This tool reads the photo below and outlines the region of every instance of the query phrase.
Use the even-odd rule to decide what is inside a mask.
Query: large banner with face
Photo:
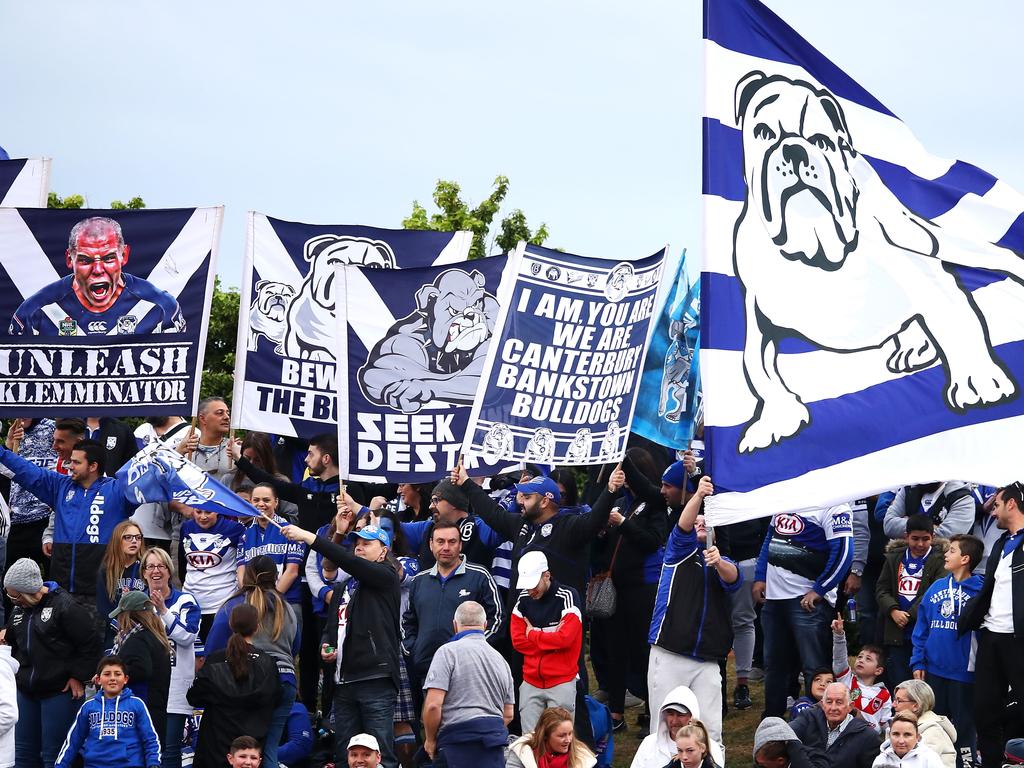
[[[232,414],[233,426],[305,438],[336,429],[338,422],[335,370],[336,344],[335,304],[337,295],[336,265],[352,264],[374,269],[389,270],[453,263],[465,260],[471,244],[471,233],[392,230],[356,225],[319,225],[282,221],[252,211],[249,216],[240,311]]]
[[[431,482],[457,464],[472,403],[476,396],[499,316],[497,293],[509,261],[504,255],[451,265],[406,269],[390,272],[350,266],[338,268],[338,282],[341,287],[338,309],[339,465],[342,476],[352,479],[400,482]]]
[[[689,280],[684,254],[678,265],[666,303],[655,323],[640,385],[640,393],[632,431],[659,444],[678,449],[688,448],[696,426],[701,417],[702,409],[699,363],[700,301],[700,282]]]
[[[46,158],[35,158],[31,159],[0,159],[0,207],[45,207],[49,189],[49,180],[51,161]]]
[[[577,256],[528,245],[524,252],[513,256],[512,279],[507,281],[500,301],[501,313],[483,375],[484,383],[474,403],[464,446],[465,455],[490,461],[507,460],[566,465],[582,465],[619,460],[624,453],[649,336],[651,321],[659,296],[665,251],[637,261],[613,261]]]
[[[153,416],[193,414],[198,397],[222,208],[127,211],[24,209],[0,209],[0,416]]]

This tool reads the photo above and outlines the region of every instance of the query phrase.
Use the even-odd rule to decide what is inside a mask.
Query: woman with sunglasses
[[[195,644],[201,620],[201,609],[194,596],[188,592],[176,588],[176,579],[169,553],[160,548],[151,548],[144,554],[142,562],[147,591],[157,615],[162,622],[172,646],[172,659],[167,702],[166,732],[159,734],[162,746],[162,768],[181,768],[181,748],[186,719],[194,711],[186,697],[195,676]]]
[[[97,578],[96,600],[97,606],[97,614],[102,617],[107,617],[118,603],[122,595],[130,591],[144,589],[145,585],[141,571],[140,553],[143,547],[143,536],[141,528],[130,519],[121,522],[115,527],[107,544]],[[102,649],[109,649],[113,643],[117,630],[116,622],[105,620],[105,629]]]

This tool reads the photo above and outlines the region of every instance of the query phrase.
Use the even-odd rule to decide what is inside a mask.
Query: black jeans
[[[975,699],[974,714],[978,745],[983,768],[1001,768],[1006,740],[1024,735],[1018,732],[1008,732],[1004,718],[1011,688],[1017,698],[1024,690],[1024,639],[1018,639],[1011,633],[993,633],[986,630],[979,630],[975,675]]]
[[[646,682],[650,647],[648,640],[657,589],[657,584],[643,584],[618,590],[616,611],[609,623],[610,649],[613,662],[610,668],[609,710],[614,714],[623,714],[624,702],[628,682],[640,690],[632,690],[638,697],[646,701],[647,697]],[[652,711],[656,711],[660,705],[651,706]]]

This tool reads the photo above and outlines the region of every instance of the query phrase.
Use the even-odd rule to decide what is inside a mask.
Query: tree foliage
[[[224,397],[230,405],[233,388],[234,371],[240,300],[239,290],[231,288],[223,289],[219,277],[215,281],[211,304],[210,319],[207,336],[201,391],[201,397],[216,396]]]
[[[487,239],[492,224],[508,191],[509,179],[504,176],[498,176],[488,197],[472,208],[461,196],[461,187],[456,181],[438,180],[433,195],[433,201],[439,212],[431,214],[417,201],[413,202],[412,214],[401,222],[403,227],[409,229],[422,229],[447,232],[465,230],[472,232],[473,240],[469,255],[470,260],[487,256]],[[541,245],[549,234],[546,224],[542,224],[535,232],[531,232],[523,212],[517,209],[500,221],[500,233],[493,241],[502,251],[512,249],[521,238],[535,245]]]
[[[48,192],[47,208],[54,209],[82,209],[85,205],[85,198],[81,195],[72,195],[62,198],[53,192]],[[135,196],[125,203],[120,200],[115,200],[110,203],[109,208],[113,210],[135,210],[142,209],[146,207],[144,200],[139,196]]]

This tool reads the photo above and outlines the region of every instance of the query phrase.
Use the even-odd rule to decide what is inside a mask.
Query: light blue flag
[[[702,413],[702,398],[699,361],[700,309],[700,281],[689,282],[685,251],[679,264],[674,286],[652,335],[641,381],[639,398],[632,431],[654,442],[680,450],[688,448]]]
[[[117,472],[117,477],[124,481],[126,498],[139,504],[159,502],[178,501],[188,506],[238,517],[252,517],[261,516],[259,512],[251,505],[176,451],[160,443],[153,443],[142,450],[129,462]]]

